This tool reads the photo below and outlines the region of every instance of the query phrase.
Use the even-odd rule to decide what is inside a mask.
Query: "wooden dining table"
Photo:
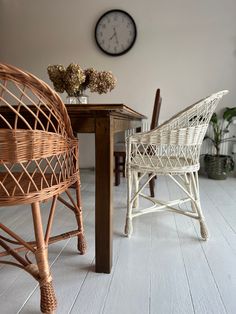
[[[101,273],[110,273],[112,268],[112,254],[113,230],[112,226],[113,202],[113,198],[112,194],[113,188],[113,156],[114,134],[130,128],[137,128],[141,126],[142,120],[147,117],[123,104],[81,104],[77,105],[65,104],[70,117],[73,130],[76,133],[95,133],[95,271]]]

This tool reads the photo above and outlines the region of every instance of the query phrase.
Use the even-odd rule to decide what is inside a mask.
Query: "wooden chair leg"
[[[40,305],[42,313],[51,313],[49,314],[55,313],[57,306],[57,302],[52,282],[52,278],[50,272],[48,260],[48,251],[47,247],[45,243],[41,215],[39,202],[37,202],[32,204],[32,214],[33,218],[34,228],[36,243],[36,250],[35,255],[37,264],[38,272],[38,279],[40,286],[41,297],[41,301]]]
[[[127,158],[123,157],[122,158],[122,169],[123,177],[125,177],[125,159]]]
[[[155,191],[154,193],[155,185],[155,177],[153,177],[149,182],[150,195],[151,197],[155,197]]]
[[[119,156],[115,156],[115,186],[119,186],[120,184],[120,173],[119,169],[120,171],[119,166]]]
[[[75,214],[79,231],[81,231],[81,232],[78,236],[78,242],[77,247],[79,251],[82,255],[85,254],[87,247],[86,240],[84,234],[83,224],[82,211],[81,200],[80,183],[78,180],[76,183],[76,191],[77,207],[75,207]]]

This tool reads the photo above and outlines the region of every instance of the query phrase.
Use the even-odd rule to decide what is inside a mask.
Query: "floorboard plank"
[[[187,277],[183,262],[180,244],[177,232],[173,213],[167,212],[169,213],[161,213],[153,214],[152,221],[152,248],[151,283],[151,309],[150,313],[154,314],[175,313],[177,314],[194,313],[194,310],[188,285]],[[170,197],[165,176],[157,179],[156,186],[156,195],[162,200],[166,200]]]
[[[114,252],[113,261],[113,267],[111,275],[106,274],[102,274],[96,273],[93,270],[89,272],[83,285],[75,301],[71,310],[71,313],[86,314],[93,314],[102,313],[110,287],[112,283],[114,273],[116,270],[117,264],[117,260],[121,250],[121,242],[123,238],[123,226],[125,219],[126,193],[126,189],[124,185],[119,187],[114,187],[114,212],[113,227],[114,231],[113,254]]]
[[[218,290],[213,276],[201,244],[211,246],[211,240],[206,243],[201,240],[199,229],[199,223],[191,218],[178,214],[174,214],[178,236],[180,241],[182,256],[187,276],[195,314],[221,314],[226,313],[225,307],[222,301],[221,295]],[[168,180],[169,191],[172,199],[177,199],[185,196],[172,180]],[[191,206],[182,206],[186,210],[190,210]]]

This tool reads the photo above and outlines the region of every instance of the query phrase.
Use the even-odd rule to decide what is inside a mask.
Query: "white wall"
[[[164,120],[187,105],[213,92],[223,89],[229,89],[230,93],[222,102],[219,108],[236,106],[236,73],[236,0],[128,0],[83,0],[0,0],[0,61],[10,63],[32,72],[44,80],[51,84],[48,78],[46,69],[48,64],[62,64],[67,65],[71,62],[79,63],[84,68],[93,66],[99,70],[111,70],[118,79],[117,87],[111,93],[104,95],[90,94],[90,102],[97,103],[117,102],[126,104],[148,116],[151,116],[155,89],[160,86],[163,99],[160,120]],[[102,53],[96,46],[94,39],[94,29],[97,19],[106,11],[114,8],[122,9],[130,13],[136,22],[138,31],[138,36],[134,47],[125,55],[118,57],[110,57]],[[81,166],[93,166],[94,158],[91,153],[92,139],[84,135],[81,138]]]

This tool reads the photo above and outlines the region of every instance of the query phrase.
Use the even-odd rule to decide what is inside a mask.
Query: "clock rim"
[[[124,54],[128,52],[133,46],[136,40],[137,34],[137,29],[136,24],[132,16],[127,12],[123,10],[119,9],[114,9],[107,11],[101,15],[96,24],[95,29],[94,36],[95,34],[95,40],[98,47],[106,54],[112,56],[119,56]],[[100,45],[97,39],[97,30],[99,22],[107,15],[113,12],[119,12],[124,14],[127,15],[133,24],[134,28],[134,34],[133,39],[131,43],[126,49],[122,51],[117,53],[113,53],[106,50],[102,47]]]

